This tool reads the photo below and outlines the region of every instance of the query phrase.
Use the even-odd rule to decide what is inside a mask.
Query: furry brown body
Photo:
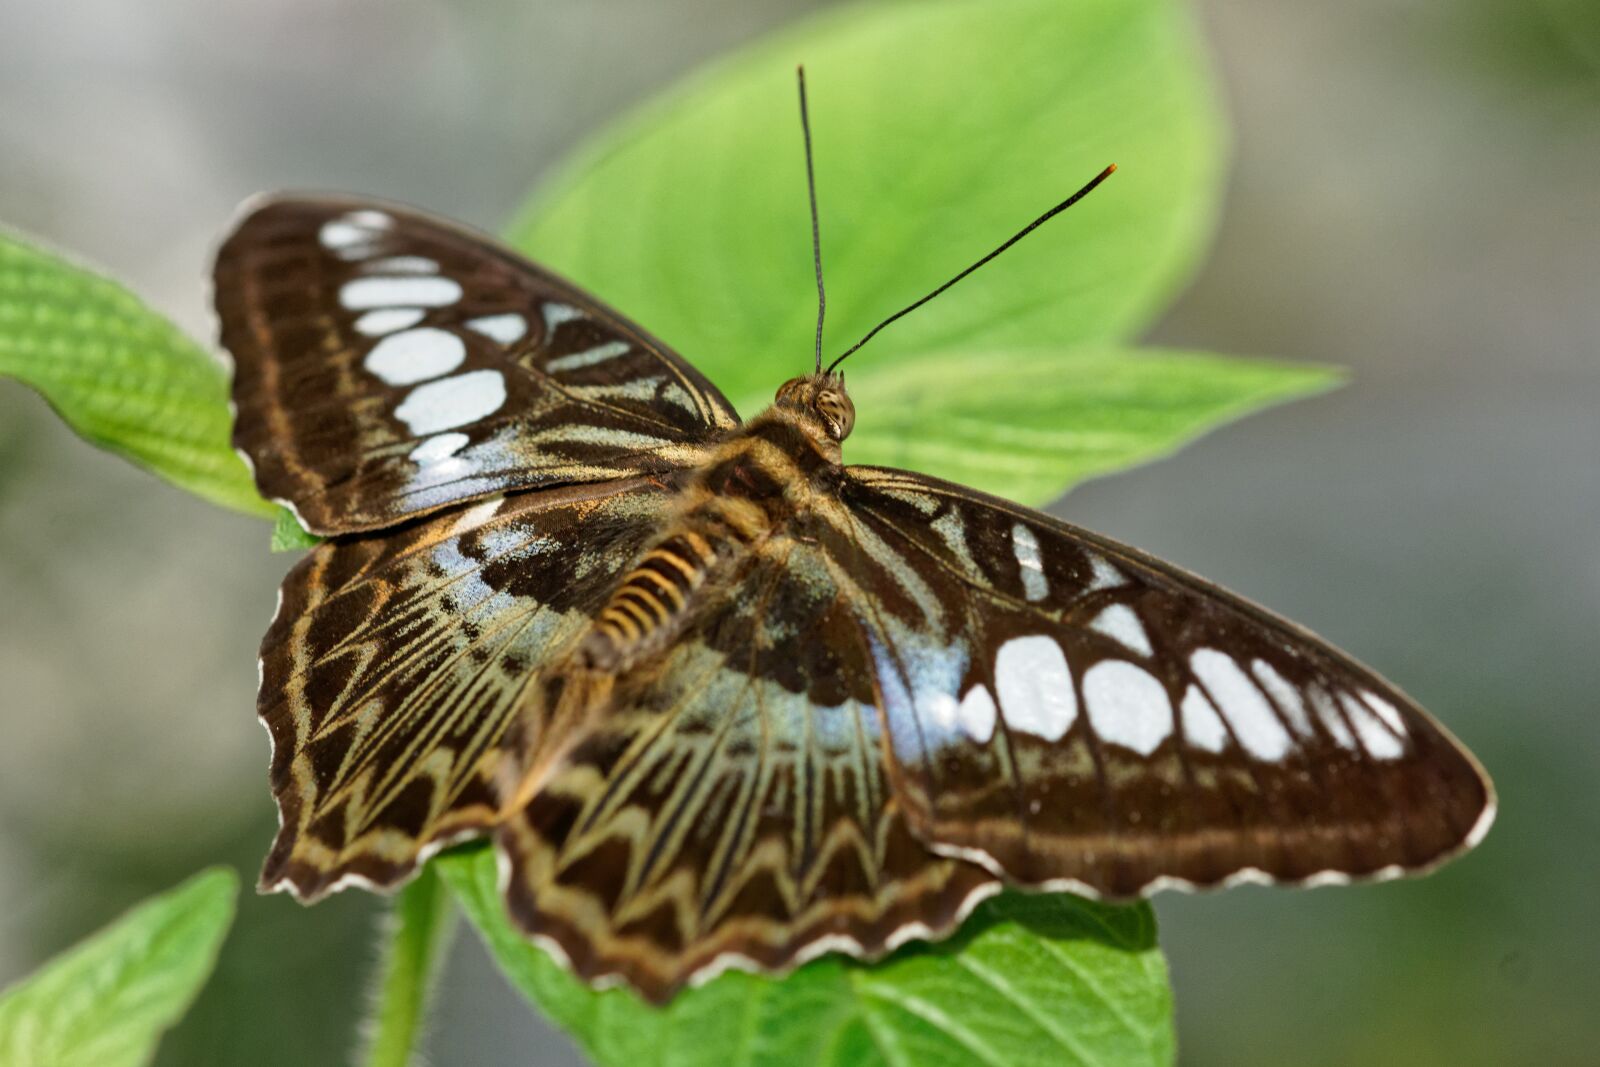
[[[527,755],[518,786],[508,791],[507,812],[526,805],[573,743],[613,710],[618,696],[650,684],[651,665],[694,624],[697,614],[719,602],[758,556],[783,559],[791,546],[787,543],[817,521],[840,522],[836,499],[842,468],[841,442],[853,426],[855,411],[838,377],[821,374],[790,380],[779,389],[772,406],[710,447],[704,463],[688,476],[665,508],[660,530],[536,692],[540,704],[521,712]]]

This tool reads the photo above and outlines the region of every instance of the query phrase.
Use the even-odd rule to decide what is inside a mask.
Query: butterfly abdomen
[[[619,670],[652,647],[657,647],[678,629],[675,624],[690,612],[695,596],[722,555],[728,554],[726,549],[697,529],[676,530],[645,552],[632,570],[627,573],[595,618],[592,628],[580,646],[579,654],[583,667],[604,670]]]
[[[776,410],[761,417],[723,443],[701,473],[682,493],[673,518],[620,581],[578,648],[583,667],[623,671],[666,644],[691,620],[707,585],[739,573],[741,563],[776,530],[786,528],[807,502],[814,478],[837,466],[838,450],[805,421]]]

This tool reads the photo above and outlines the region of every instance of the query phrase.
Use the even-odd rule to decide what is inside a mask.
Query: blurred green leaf
[[[1534,6],[1544,17],[1550,27],[1576,55],[1588,64],[1591,75],[1600,74],[1600,8],[1590,0],[1537,0]]]
[[[233,918],[238,879],[229,869],[213,868],[146,902],[0,994],[0,1063],[17,1067],[129,1067],[150,1062],[160,1036],[183,1015],[212,970],[219,948]]]
[[[276,507],[259,498],[246,466],[231,448],[225,369],[169,323],[120,286],[18,240],[0,234],[0,375],[13,376],[37,390],[79,435],[214,503],[255,515],[271,515]]]
[[[565,1027],[601,1067],[631,1067],[699,1063],[730,1067],[788,1064],[844,1067],[1041,1064],[1166,1064],[1174,1055],[1170,992],[1149,906],[1104,906],[1070,896],[1005,894],[980,906],[958,936],[938,944],[908,946],[873,968],[830,957],[808,964],[783,981],[731,971],[657,1009],[622,988],[596,993],[509,926],[499,895],[493,850],[480,848],[435,860],[498,963],[516,987]]]
[[[824,265],[830,285],[827,351],[840,352],[879,319],[929,291],[1114,161],[1120,171],[1084,201],[944,296],[891,328],[847,364],[853,379],[936,350],[1058,346],[1129,339],[1158,313],[1195,263],[1216,218],[1225,137],[1190,14],[1179,0],[921,0],[842,7],[712,65],[596,137],[546,184],[510,232],[515,244],[592,290],[685,354],[749,414],[786,378],[810,369],[815,310],[804,164],[797,115],[794,65],[806,64],[817,160]]]
[[[286,552],[302,550],[320,543],[321,538],[305,530],[291,512],[280,507],[275,516],[270,548],[274,552]]]
[[[973,485],[1024,503],[1044,505],[1073,483],[1166,455],[1198,435],[1253,410],[1335,386],[1341,377],[1330,369],[1162,350],[1082,346],[1073,348],[1032,350],[986,348],[942,353],[881,368],[869,364],[850,376],[849,387],[858,411],[857,427],[845,446],[850,462],[902,467]]]

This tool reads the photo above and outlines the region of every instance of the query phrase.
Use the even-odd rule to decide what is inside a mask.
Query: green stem
[[[406,1067],[410,1063],[425,1020],[436,975],[456,924],[449,894],[430,863],[396,896],[385,930],[385,944],[374,994],[374,1004],[364,1062],[367,1067]]]

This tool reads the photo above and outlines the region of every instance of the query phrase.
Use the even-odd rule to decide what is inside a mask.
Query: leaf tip
[[[305,529],[288,509],[279,507],[275,515],[271,539],[271,551],[276,553],[297,551],[313,547],[323,539]]]

